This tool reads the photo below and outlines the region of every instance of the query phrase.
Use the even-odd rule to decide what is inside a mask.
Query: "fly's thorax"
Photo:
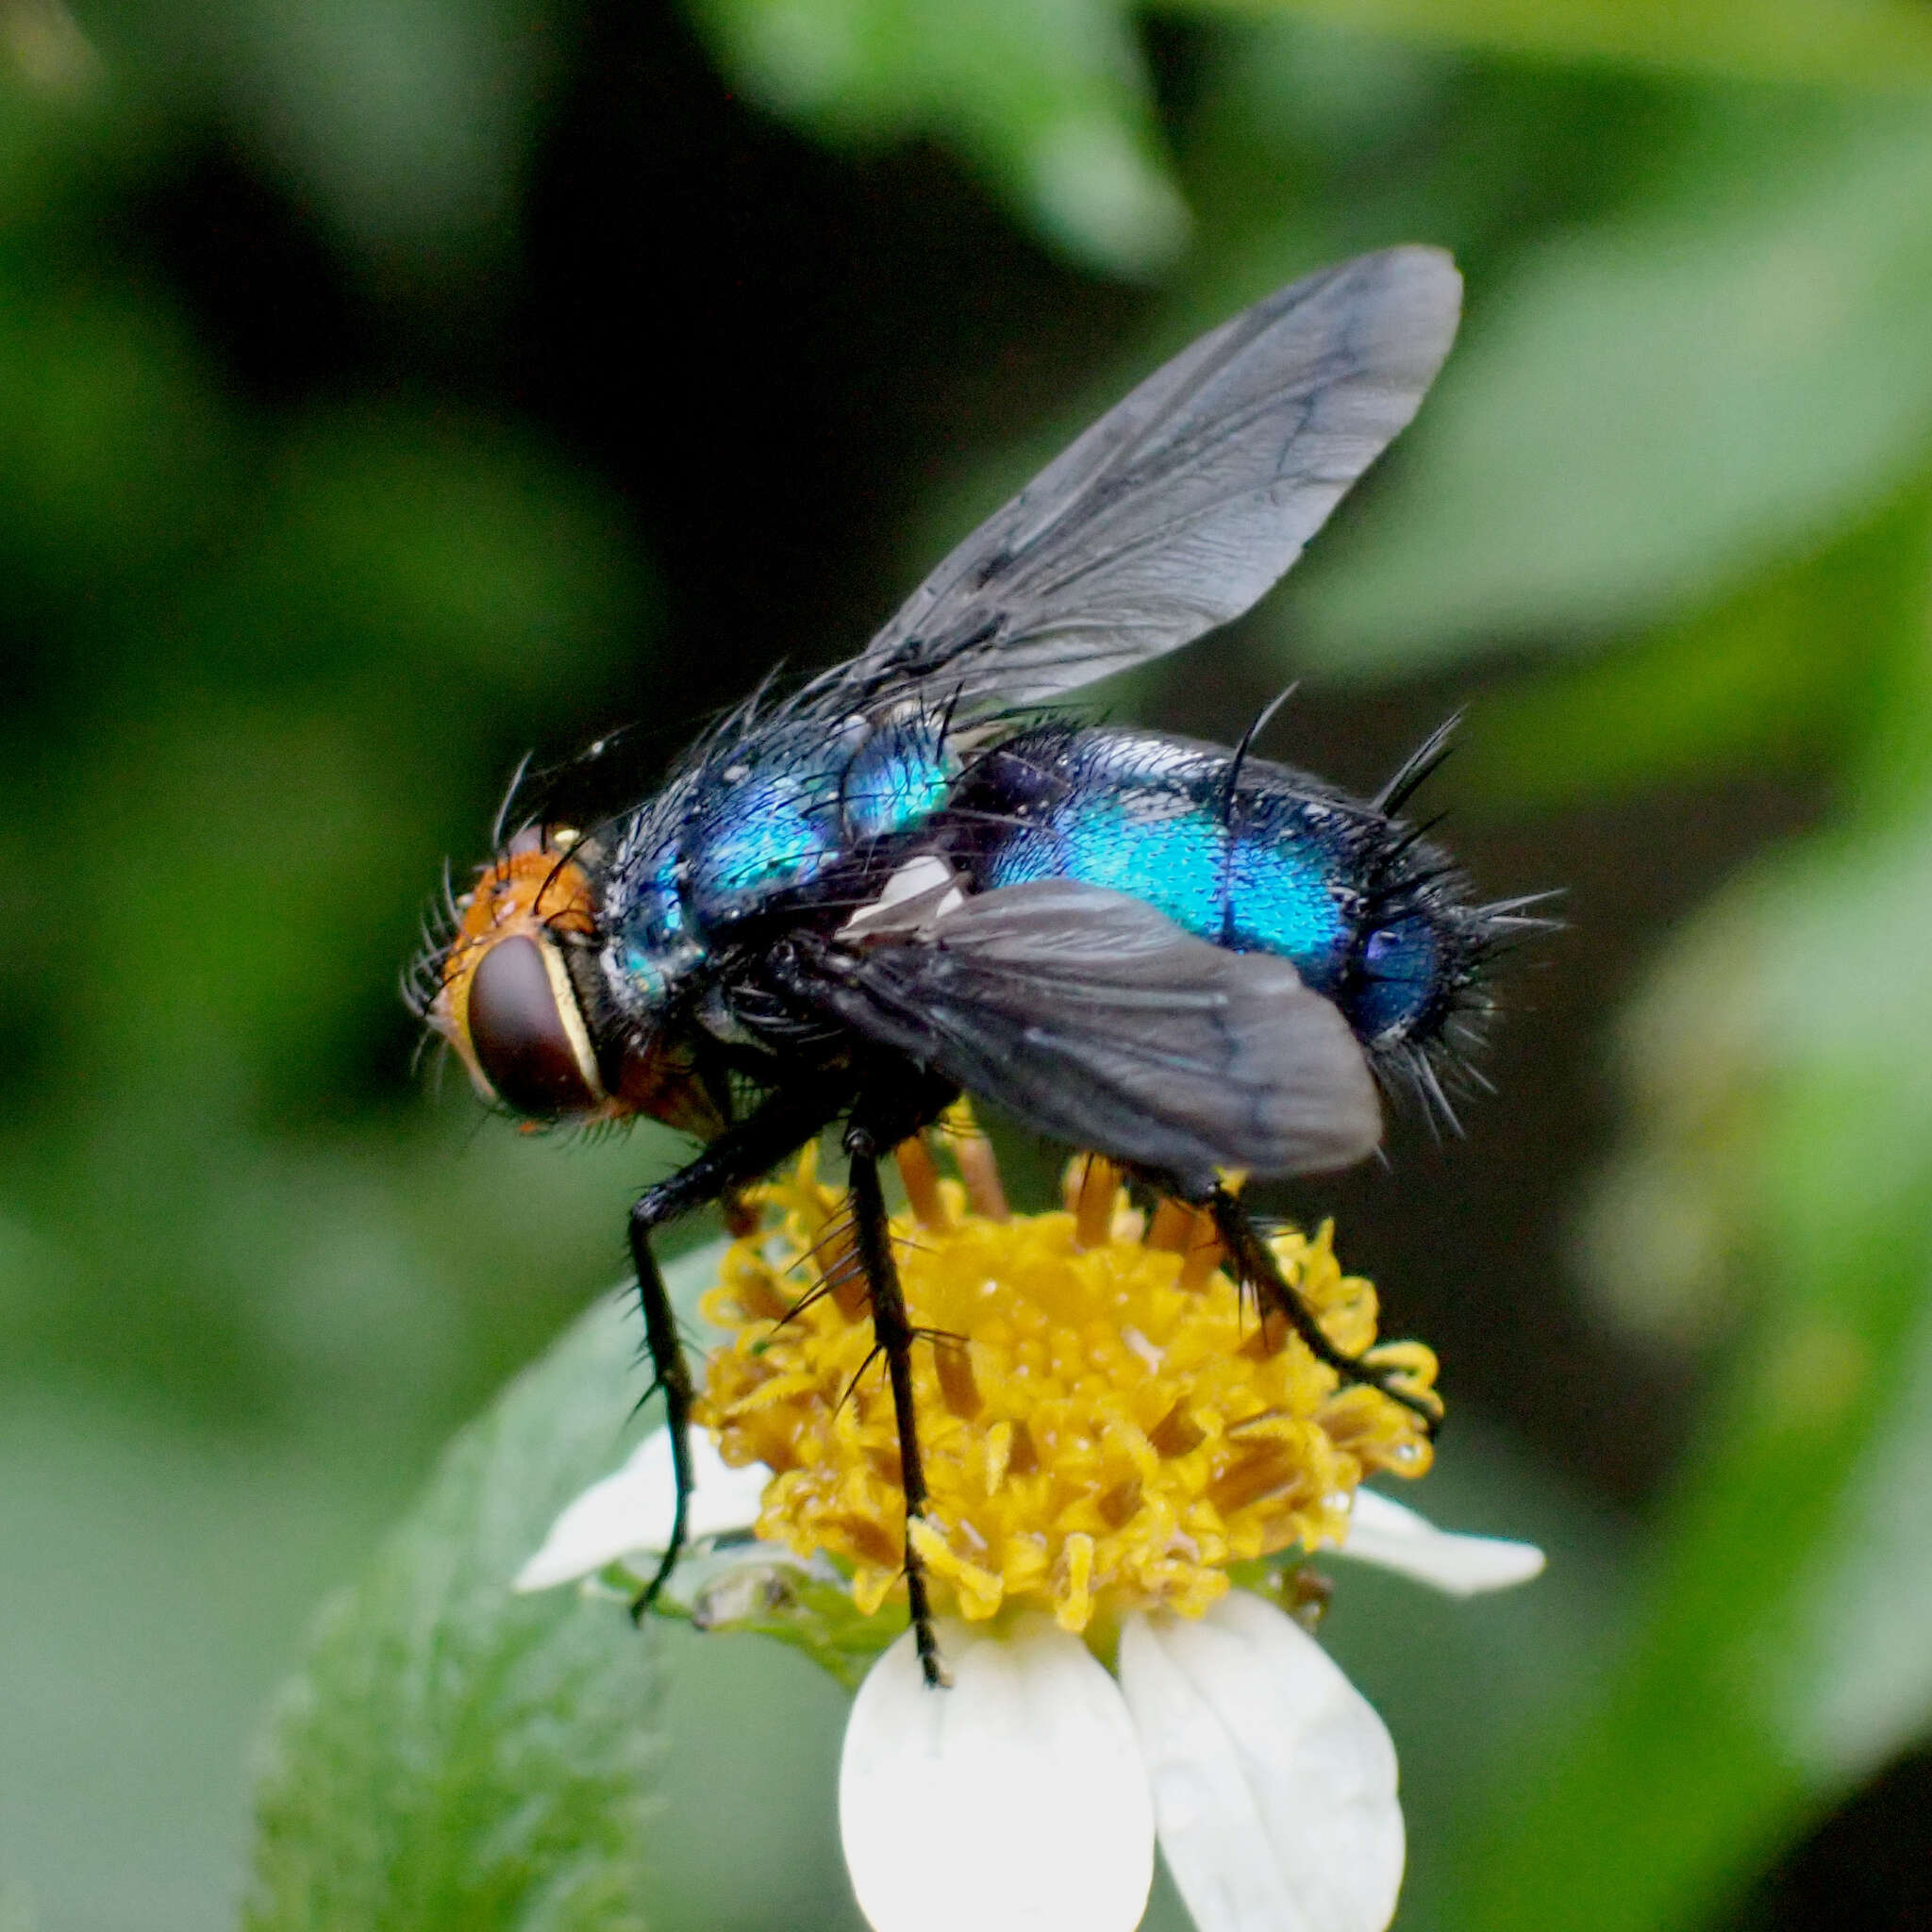
[[[840,801],[842,830],[849,846],[861,846],[875,840],[894,840],[919,830],[948,804],[960,764],[945,741],[943,718],[921,705],[908,703],[868,722],[842,772]]]
[[[613,872],[606,902],[606,941],[599,959],[608,992],[620,1010],[641,1023],[662,1014],[676,1003],[681,985],[703,965],[706,951],[688,906],[685,888],[690,869],[675,830]]]
[[[795,718],[752,724],[705,746],[621,839],[606,892],[610,940],[604,958],[611,997],[634,1015],[674,1007],[703,974],[713,955],[757,924],[870,874],[875,855],[891,853],[944,808],[957,762],[944,744],[941,721],[918,706],[902,706],[878,717]]]
[[[678,881],[689,921],[699,933],[717,935],[730,925],[759,917],[780,900],[808,892],[875,845],[912,833],[945,805],[954,765],[942,741],[940,722],[917,707],[902,707],[881,718],[803,719],[774,724],[714,751],[706,758],[676,836],[683,868]]]

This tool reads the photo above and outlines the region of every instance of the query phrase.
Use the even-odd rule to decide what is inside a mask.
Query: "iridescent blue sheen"
[[[1224,880],[1227,842],[1224,828],[1212,814],[1181,793],[1150,797],[1144,790],[1114,795],[1081,796],[1047,824],[1006,844],[992,865],[990,884],[1008,885],[1044,877],[1067,878],[1136,896],[1198,937],[1217,941],[1224,920]]]
[[[1289,958],[1308,986],[1338,1002],[1365,1041],[1400,1041],[1440,1009],[1453,958],[1436,893],[1407,860],[1389,860],[1389,821],[1283,766],[1184,741],[1114,727],[1048,724],[1017,731],[959,769],[936,719],[913,709],[874,724],[789,726],[717,747],[667,794],[611,878],[609,912],[623,938],[623,973],[647,999],[661,996],[742,922],[774,914],[841,916],[878,894],[891,871],[916,851],[936,851],[979,892],[1045,879],[1069,879],[1137,897],[1207,942]]]
[[[1221,815],[1204,805],[1204,793],[1211,791],[1213,759],[1198,749],[1147,734],[1097,730],[1062,736],[1060,744],[1020,742],[1024,770],[1051,777],[1025,818],[994,835],[982,875],[987,887],[1060,876],[1139,897],[1198,936],[1218,942],[1223,923],[1227,837]]]
[[[870,736],[846,764],[841,790],[846,835],[856,841],[897,835],[919,824],[944,806],[958,763],[945,749],[937,721],[921,714],[887,723]]]
[[[684,838],[686,903],[696,924],[707,929],[755,911],[774,893],[808,884],[837,860],[842,851],[838,808],[838,774],[819,765],[796,764],[787,759],[758,767],[731,766],[708,791]]]
[[[1354,1018],[1358,1027],[1371,1041],[1387,1033],[1401,1033],[1439,1000],[1442,952],[1442,939],[1434,923],[1417,914],[1375,928],[1364,939]]]
[[[1347,841],[1336,836],[1335,812],[1325,800],[1277,791],[1243,787],[1236,795],[1235,827],[1226,876],[1226,923],[1223,942],[1242,951],[1264,951],[1291,958],[1308,984],[1326,991],[1337,982],[1346,964],[1354,929],[1346,912]],[[1268,782],[1271,767],[1255,774],[1258,784]]]
[[[819,886],[870,845],[913,830],[944,806],[957,762],[945,749],[936,720],[911,712],[875,726],[796,726],[719,745],[661,797],[650,824],[640,826],[636,847],[612,873],[609,914],[623,937],[622,968],[648,995],[658,996],[737,923],[769,913],[789,897]]]
[[[1208,942],[1287,957],[1317,990],[1331,991],[1344,974],[1354,935],[1347,817],[1326,795],[1302,787],[1277,767],[1251,760],[1234,779],[1232,755],[1135,732],[1095,728],[1018,741],[1011,767],[1034,778],[1036,797],[992,839],[981,876],[985,888],[1059,876],[1130,893]]]
[[[683,861],[675,836],[661,840],[643,857],[638,868],[638,880],[619,920],[625,973],[651,998],[662,998],[678,970],[702,955],[691,937],[677,883]]]

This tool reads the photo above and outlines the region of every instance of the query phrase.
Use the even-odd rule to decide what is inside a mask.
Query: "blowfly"
[[[1527,902],[1475,906],[1456,868],[1398,815],[1444,748],[1440,734],[1369,802],[1252,754],[1056,713],[1066,692],[1177,648],[1247,610],[1292,564],[1341,497],[1410,420],[1452,342],[1460,279],[1442,252],[1407,246],[1357,258],[1284,287],[1193,343],[1133,391],[951,553],[858,656],[790,691],[754,696],[690,749],[654,797],[584,829],[537,815],[510,832],[430,945],[417,974],[419,1007],[490,1102],[536,1123],[665,1121],[700,1143],[690,1161],[637,1198],[628,1224],[642,1314],[680,1480],[678,1523],[644,1607],[684,1542],[692,1385],[651,1241],[667,1221],[734,1193],[835,1123],[849,1162],[853,1244],[896,1405],[908,1523],[924,1505],[908,1357],[914,1344],[889,1241],[879,1160],[967,1092],[1039,1133],[1111,1158],[1151,1192],[1205,1209],[1244,1285],[1348,1379],[1384,1381],[1331,1346],[1290,1289],[1227,1175],[1283,1176],[1340,1169],[1373,1153],[1382,1135],[1378,1088],[1407,1085],[1442,1110],[1487,1009],[1481,968]],[[942,1682],[924,1578],[909,1541],[905,1555],[912,1616],[928,1681]]]

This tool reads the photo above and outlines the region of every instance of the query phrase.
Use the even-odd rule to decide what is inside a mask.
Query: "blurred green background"
[[[1267,749],[1367,789],[1448,708],[1473,713],[1433,799],[1486,891],[1567,886],[1570,928],[1508,971],[1490,1101],[1457,1144],[1399,1125],[1389,1166],[1284,1204],[1341,1216],[1342,1250],[1444,1357],[1453,1424],[1423,1505],[1443,1521],[1543,1540],[1552,1574],[1512,1600],[1456,1607],[1347,1574],[1327,1633],[1398,1738],[1414,1845],[1404,1927],[1765,1927],[1932,1924],[1932,11],[1916,0],[1317,0],[1128,7],[1088,0],[0,0],[0,1928],[162,1932],[232,1922],[247,1861],[251,1740],[315,1607],[421,1486],[449,1431],[620,1274],[623,1204],[675,1150],[652,1131],[591,1147],[520,1138],[418,1073],[395,980],[443,859],[474,864],[508,772],[633,720],[640,785],[701,718],[771,667],[850,652],[953,536],[1167,349],[1307,266],[1401,239],[1453,247],[1471,284],[1465,337],[1416,428],[1253,619],[1117,696],[1123,712],[1227,741],[1289,676],[1304,680]],[[643,1917],[705,1932],[850,1924],[831,1813],[841,1697],[806,1666],[756,1641],[662,1640]]]

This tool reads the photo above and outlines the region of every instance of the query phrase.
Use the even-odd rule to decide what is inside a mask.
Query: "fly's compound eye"
[[[574,856],[579,845],[575,834],[534,827],[515,836],[460,900],[458,927],[432,968],[439,985],[425,1017],[460,1057],[482,1096],[540,1121],[589,1114],[610,1106],[564,955],[565,944],[585,942],[596,930],[591,882]]]
[[[514,934],[494,941],[476,965],[467,992],[467,1031],[476,1064],[502,1103],[526,1116],[543,1120],[592,1111],[604,1103],[605,1093],[566,968],[554,941]]]

